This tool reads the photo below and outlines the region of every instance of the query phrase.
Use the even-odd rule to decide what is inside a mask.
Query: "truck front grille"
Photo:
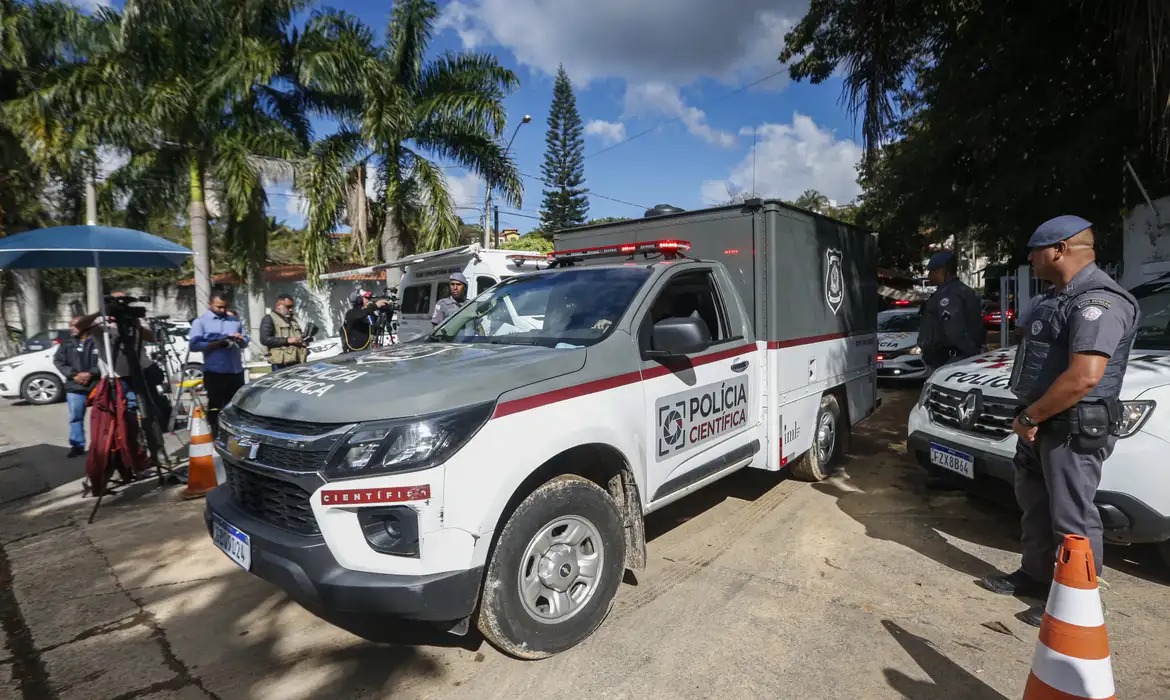
[[[255,462],[265,465],[285,470],[301,472],[315,472],[325,468],[329,451],[298,450],[269,444],[260,444]]]
[[[228,485],[234,503],[242,510],[258,519],[280,528],[302,535],[320,535],[320,529],[311,509],[309,493],[296,484],[268,476],[225,461]]]
[[[1017,409],[1017,403],[1013,400],[998,399],[984,395],[982,399],[982,410],[970,427],[964,426],[959,419],[959,406],[967,397],[969,392],[933,386],[928,394],[927,407],[931,421],[935,423],[963,433],[987,437],[997,441],[1005,439],[1012,434],[1012,425]]]

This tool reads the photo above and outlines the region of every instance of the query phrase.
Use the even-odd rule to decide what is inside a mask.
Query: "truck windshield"
[[[1170,350],[1170,278],[1155,282],[1147,283],[1134,288],[1131,292],[1138,301],[1141,315],[1134,344],[1134,349],[1151,350]]]
[[[428,336],[431,341],[470,343],[489,343],[581,347],[597,343],[626,311],[637,291],[649,277],[650,271],[643,266],[596,268],[570,268],[518,276],[504,281],[467,303]]]

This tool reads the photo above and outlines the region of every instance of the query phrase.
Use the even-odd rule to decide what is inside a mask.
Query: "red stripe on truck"
[[[870,335],[876,333],[876,331],[863,331],[865,332],[843,333],[836,333],[813,336],[787,340],[775,341],[769,341],[767,345],[768,349],[780,349],[812,344],[863,335]]]
[[[620,387],[669,374],[680,369],[686,369],[711,363],[749,353],[757,349],[754,344],[747,344],[696,358],[683,367],[675,367],[659,364],[637,371],[554,390],[527,397],[506,401],[498,404],[492,417],[498,418],[537,408],[558,402]]]

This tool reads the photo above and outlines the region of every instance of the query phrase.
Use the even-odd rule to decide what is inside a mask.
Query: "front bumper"
[[[917,430],[908,436],[908,449],[923,468],[951,483],[966,490],[988,496],[1006,504],[1016,505],[1013,491],[1004,488],[1004,484],[1014,487],[1015,469],[1013,460],[997,453]],[[1154,508],[1129,494],[1099,489],[1094,499],[1104,525],[1104,538],[1110,542],[1122,544],[1159,543],[1170,540],[1170,516],[1161,514]],[[974,458],[974,479],[969,479],[933,466],[930,460],[930,443],[962,451]]]
[[[249,535],[251,550],[251,573],[281,588],[298,602],[334,611],[382,614],[409,619],[429,621],[453,621],[469,616],[477,605],[483,567],[458,571],[419,575],[386,574],[351,570],[340,566],[321,535],[300,535],[288,532],[250,516],[234,505],[228,487],[214,489],[207,495],[204,516],[210,534],[213,513]]]
[[[930,369],[922,359],[920,355],[901,355],[896,357],[882,360],[877,371],[877,378],[882,379],[918,379],[927,377],[930,373]]]

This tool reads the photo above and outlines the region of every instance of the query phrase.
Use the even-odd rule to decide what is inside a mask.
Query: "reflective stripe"
[[[1075,697],[1096,700],[1101,700],[1114,697],[1115,689],[1110,657],[1097,660],[1078,659],[1051,650],[1038,642],[1032,664],[1032,673],[1046,685]]]
[[[1072,588],[1053,581],[1046,609],[1048,614],[1062,622],[1083,627],[1098,627],[1105,624],[1100,598],[1099,590],[1095,588],[1091,590]]]
[[[189,459],[202,458],[211,458],[214,454],[212,445],[210,443],[206,444],[202,444],[192,443],[189,448]]]

